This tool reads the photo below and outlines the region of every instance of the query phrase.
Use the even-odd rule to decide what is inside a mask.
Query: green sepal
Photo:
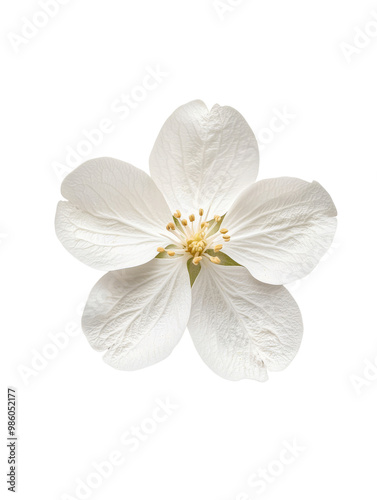
[[[165,252],[161,252],[156,255],[155,258],[172,258],[181,257],[181,255],[169,256],[166,251]],[[179,248],[177,245],[173,244],[169,244],[169,245],[165,247],[165,249],[170,250],[178,249]]]
[[[206,253],[212,257],[218,257],[221,262],[217,265],[232,266],[238,266],[242,266],[232,259],[226,254],[220,251],[215,253],[213,249],[209,249],[204,253]]]
[[[187,262],[187,267],[190,279],[191,288],[193,286],[196,279],[201,269],[201,264],[199,263],[196,265],[192,264],[193,258],[190,258]]]
[[[206,237],[212,236],[214,234],[219,231],[220,228],[224,218],[226,214],[225,214],[221,217],[220,221],[215,224],[207,234]],[[214,219],[213,219],[209,221],[208,220],[209,227],[214,221]]]
[[[172,216],[176,227],[178,229],[184,234],[185,234],[185,232],[183,228],[179,219],[177,219],[174,215]]]

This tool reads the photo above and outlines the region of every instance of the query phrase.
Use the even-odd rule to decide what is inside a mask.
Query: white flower
[[[318,183],[285,177],[254,182],[258,171],[258,147],[253,133],[243,117],[235,109],[215,105],[210,112],[202,101],[194,101],[177,109],[165,123],[154,146],[150,159],[151,177],[129,164],[111,158],[102,158],[88,161],[69,174],[62,184],[62,194],[68,201],[59,202],[56,218],[56,233],[65,248],[86,265],[109,272],[92,288],[83,316],[83,330],[94,350],[106,351],[104,360],[116,369],[133,370],[156,363],[169,355],[180,339],[187,325],[197,350],[206,364],[222,377],[232,380],[247,379],[267,380],[267,370],[275,371],[284,369],[296,355],[302,338],[302,320],[297,304],[282,285],[303,277],[314,268],[331,244],[336,226],[336,209],[329,195]]]

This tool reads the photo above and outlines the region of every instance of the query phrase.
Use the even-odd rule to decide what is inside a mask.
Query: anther
[[[220,222],[221,218],[221,216],[217,215],[216,216],[215,214],[214,219],[216,222]]]
[[[179,210],[175,210],[177,211],[174,213],[174,215],[178,220],[181,216],[181,212]]]
[[[190,222],[194,222],[195,220],[195,215],[193,214],[192,213],[189,217]]]
[[[194,265],[198,265],[199,263],[202,259],[201,255],[193,258],[193,263]]]
[[[166,251],[165,250],[163,247],[158,247],[157,250],[157,252],[161,253]]]
[[[225,228],[224,228],[220,230],[220,233],[225,234],[229,231]]]
[[[199,215],[202,216],[203,216],[204,212],[204,211],[201,207],[199,210]]]
[[[210,261],[213,263],[218,264],[220,264],[221,261],[220,260],[218,257],[210,257]]]
[[[168,225],[171,230],[175,230],[176,228],[174,223],[172,222],[171,221]]]
[[[230,236],[223,236],[224,241],[227,242],[230,240]]]
[[[182,219],[181,222],[183,226],[187,226],[188,223],[186,219]]]
[[[175,252],[173,251],[167,251],[168,255],[170,256],[174,256],[175,254]]]
[[[223,245],[221,244],[217,244],[219,245],[215,245],[214,250],[214,252],[219,252],[223,247]]]

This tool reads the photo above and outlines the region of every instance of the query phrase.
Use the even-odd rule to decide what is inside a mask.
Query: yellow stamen
[[[168,222],[166,229],[172,232],[170,238],[174,244],[174,250],[170,250],[161,246],[157,247],[157,251],[162,255],[165,251],[169,257],[178,256],[182,256],[187,252],[192,259],[193,265],[198,265],[204,256],[216,264],[221,264],[221,259],[214,254],[223,250],[223,244],[212,243],[216,238],[223,237],[223,243],[230,241],[230,237],[226,228],[220,229],[224,216],[214,215],[214,220],[207,222],[203,207],[199,208],[196,214],[192,213],[185,219],[182,218],[182,212],[178,209],[174,211],[172,222]],[[206,253],[208,248],[212,250],[211,255]]]

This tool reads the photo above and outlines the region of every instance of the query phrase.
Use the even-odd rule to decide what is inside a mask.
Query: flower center
[[[207,241],[203,238],[205,238],[204,231],[200,231],[200,232],[195,234],[193,239],[190,239],[186,240],[186,245],[187,251],[191,253],[193,256],[200,255],[202,254],[207,245]]]
[[[189,215],[188,220],[183,218],[179,209],[173,215],[173,222],[169,222],[166,227],[170,234],[169,239],[173,242],[165,248],[158,246],[157,251],[161,254],[165,253],[169,257],[177,257],[186,255],[188,258],[192,258],[193,265],[198,265],[203,258],[208,258],[212,263],[219,264],[222,262],[219,256],[214,255],[222,250],[224,244],[230,240],[227,229],[221,227],[224,216],[215,215],[213,219],[207,222],[208,213],[204,218],[204,213],[203,209],[199,209],[199,218],[197,222],[194,214]]]

